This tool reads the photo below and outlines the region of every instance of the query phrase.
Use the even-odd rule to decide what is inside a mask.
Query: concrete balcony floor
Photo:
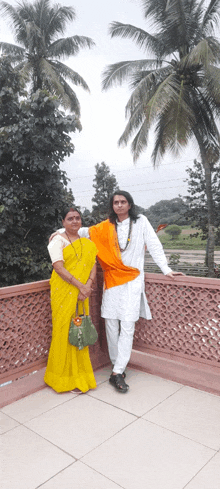
[[[75,393],[56,394],[48,387],[1,409],[0,414],[2,433],[2,451],[3,457],[1,489],[149,489],[220,489],[220,397],[188,387],[136,370],[128,369],[126,378],[131,388],[127,394],[121,394],[115,391],[108,381],[110,370],[106,367],[96,373],[98,388],[85,394]]]

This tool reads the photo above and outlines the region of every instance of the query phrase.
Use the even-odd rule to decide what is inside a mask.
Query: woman
[[[78,314],[83,314],[83,307],[84,305],[85,315],[89,315],[89,297],[92,291],[92,286],[96,273],[96,258],[97,250],[95,245],[89,239],[79,236],[78,231],[82,224],[81,216],[78,210],[71,208],[64,213],[62,222],[65,230],[62,234],[56,235],[49,245],[48,249],[54,268],[50,281],[51,291],[52,323],[53,327],[52,334],[52,339],[44,381],[57,392],[69,391],[77,388],[83,392],[96,388],[96,384],[90,360],[88,347],[81,350],[69,343],[68,336],[71,318],[75,316],[77,303],[78,301]]]

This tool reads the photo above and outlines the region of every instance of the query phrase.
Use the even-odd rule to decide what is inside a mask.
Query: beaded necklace
[[[130,219],[129,225],[129,229],[127,241],[125,247],[123,248],[120,247],[119,240],[118,241],[120,252],[124,252],[127,248],[131,240],[132,230],[133,221]],[[116,227],[116,232],[117,230],[117,225]]]
[[[78,262],[80,262],[82,257],[82,244],[80,236],[79,238],[81,250],[81,254],[79,260],[78,258],[78,254],[76,252],[75,247],[74,247],[70,238],[68,235],[68,234],[65,229],[65,233],[72,247],[73,248]]]

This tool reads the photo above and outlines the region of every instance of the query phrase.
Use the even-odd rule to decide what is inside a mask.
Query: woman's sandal
[[[123,376],[123,374],[117,374],[115,375],[111,374],[109,381],[118,391],[122,393],[126,393],[128,391],[129,387],[125,382]]]

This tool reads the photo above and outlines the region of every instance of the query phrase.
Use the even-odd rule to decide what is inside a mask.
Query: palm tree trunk
[[[214,249],[215,245],[214,222],[213,202],[212,189],[212,182],[211,177],[212,177],[210,165],[207,161],[202,159],[202,163],[205,171],[205,175],[206,193],[207,199],[208,221],[208,233],[207,252],[208,277],[215,277],[214,268]]]
[[[214,268],[214,250],[215,244],[214,221],[213,197],[212,190],[212,172],[208,158],[206,154],[201,136],[195,129],[194,133],[197,140],[199,146],[202,164],[204,168],[205,174],[205,181],[207,202],[208,232],[208,237],[206,251],[206,264],[208,267],[208,277],[215,277]]]

